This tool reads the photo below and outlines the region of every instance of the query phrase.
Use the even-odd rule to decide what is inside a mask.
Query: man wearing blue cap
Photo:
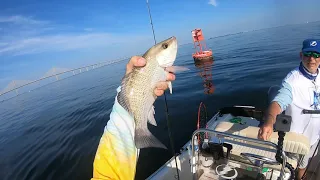
[[[290,115],[292,117],[292,121],[290,131],[305,135],[310,141],[310,151],[309,155],[305,156],[302,161],[298,165],[298,170],[297,175],[298,179],[301,179],[305,171],[310,158],[316,149],[317,143],[319,139],[320,129],[320,114],[305,114],[301,113],[303,109],[310,110],[320,110],[320,75],[318,76],[319,72],[320,58],[320,40],[314,39],[306,39],[303,42],[302,52],[301,50],[300,55],[301,61],[299,67],[289,72],[282,82],[281,88],[276,96],[272,99],[265,117],[265,122],[261,127],[258,135],[259,139],[268,140],[273,131],[273,126],[276,120],[276,116],[284,111],[286,115]]]

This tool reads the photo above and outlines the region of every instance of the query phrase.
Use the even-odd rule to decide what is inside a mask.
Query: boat
[[[294,173],[292,173],[303,156],[309,153],[310,148],[309,141],[305,136],[292,132],[288,132],[290,128],[290,116],[280,114],[277,119],[275,126],[278,132],[273,132],[269,140],[265,141],[258,139],[257,136],[264,112],[252,106],[240,106],[222,107],[208,122],[206,119],[206,110],[205,105],[201,102],[199,108],[197,129],[195,130],[190,139],[181,149],[179,154],[169,160],[146,179],[151,180],[159,179],[172,180],[180,179],[183,180],[196,180],[235,179],[247,180],[254,179],[270,179],[274,180],[279,179],[288,180],[294,178]],[[307,179],[320,180],[319,166],[318,168],[319,157],[315,155],[307,171]]]

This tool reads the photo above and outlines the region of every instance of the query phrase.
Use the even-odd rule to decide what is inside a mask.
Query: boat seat
[[[251,153],[267,157],[275,160],[276,149],[272,147],[251,142],[247,142],[243,140],[227,137],[224,138],[226,143],[229,143],[233,145],[233,148],[230,154],[230,159],[251,164],[249,160],[248,160],[240,154],[244,152],[247,153]],[[288,158],[288,162],[295,168],[297,167],[298,161],[301,157],[309,153],[310,148],[310,144],[308,138],[303,135],[292,132],[287,132],[284,139],[283,146],[283,150],[285,151]],[[244,125],[236,123],[232,123],[224,121],[217,124],[214,130],[216,131],[223,132],[246,137],[257,139],[258,131],[259,131],[259,127]],[[273,132],[268,141],[272,142],[277,144],[278,140],[278,132]],[[263,166],[274,169],[281,170],[281,165],[270,165],[266,164]],[[289,171],[286,167],[286,172],[290,172]]]

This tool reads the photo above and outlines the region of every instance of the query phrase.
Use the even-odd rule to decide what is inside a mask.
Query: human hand
[[[126,74],[132,72],[133,68],[136,67],[141,67],[145,66],[146,62],[146,61],[143,57],[139,56],[133,56],[130,60],[126,66]],[[168,83],[164,81],[160,82],[159,81],[156,85],[156,89],[155,87],[154,92],[156,96],[160,96],[163,95],[165,90],[168,89]],[[174,81],[175,79],[175,75],[172,73],[168,73],[167,77],[167,81]]]
[[[269,123],[266,123],[262,125],[259,130],[258,134],[258,138],[264,140],[268,140],[270,137],[273,131],[273,125]]]

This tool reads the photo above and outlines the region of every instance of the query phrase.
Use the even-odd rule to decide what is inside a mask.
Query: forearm
[[[283,80],[281,88],[279,89],[277,94],[271,102],[271,104],[270,104],[266,114],[265,115],[265,123],[269,125],[273,125],[276,121],[276,117],[286,109],[289,104],[292,103],[292,88],[290,84],[284,81]]]
[[[134,121],[132,117],[121,106],[117,101],[117,98],[115,98],[115,102],[111,113],[110,118],[102,136],[98,147],[94,161],[93,172],[93,178],[90,180],[99,180],[112,179],[129,180],[134,179],[135,176],[136,164],[138,156],[138,151],[135,146],[134,141]],[[120,90],[118,87],[118,92]]]
[[[279,104],[275,101],[273,101],[270,105],[265,116],[265,123],[269,125],[273,125],[276,121],[277,114],[278,116],[282,111],[282,110]]]

